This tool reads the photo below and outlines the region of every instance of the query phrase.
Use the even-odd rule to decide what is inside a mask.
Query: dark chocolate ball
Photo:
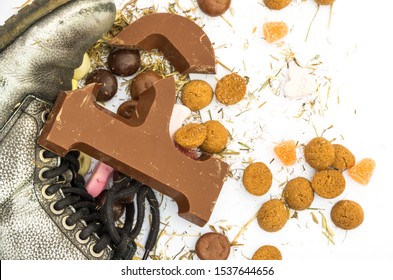
[[[108,57],[108,66],[110,71],[116,75],[121,76],[130,76],[136,73],[140,66],[140,56],[139,51],[135,50],[121,49],[113,49],[110,53]]]
[[[99,92],[96,100],[102,102],[110,100],[115,94],[116,94],[118,86],[116,77],[109,71],[104,69],[99,69],[90,73],[86,78],[86,84],[95,83],[99,83],[102,85]]]
[[[134,100],[130,100],[125,102],[120,105],[117,111],[117,114],[127,119],[131,118],[132,114],[136,111],[136,106],[137,108],[138,101]]]
[[[149,70],[139,74],[135,77],[131,83],[130,90],[131,95],[133,99],[138,100],[141,93],[150,87],[158,80],[162,79],[161,75],[154,71]]]
[[[119,219],[123,214],[125,210],[125,208],[124,204],[120,201],[116,201],[113,206],[114,218],[115,221]],[[105,203],[107,198],[108,192],[108,190],[103,190],[96,198],[96,205],[97,209],[102,208]]]
[[[201,10],[206,14],[213,17],[222,15],[223,14],[227,11],[230,6],[231,2],[231,0],[197,0],[198,4]]]

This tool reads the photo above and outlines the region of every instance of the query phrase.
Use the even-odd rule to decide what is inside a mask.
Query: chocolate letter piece
[[[77,149],[111,166],[119,171],[140,181],[173,198],[178,204],[180,216],[200,226],[205,225],[209,219],[221,189],[228,170],[228,165],[220,160],[210,157],[206,157],[202,160],[192,160],[177,150],[169,135],[169,123],[175,101],[175,83],[172,77],[158,81],[151,87],[141,94],[136,110],[143,111],[144,119],[139,119],[136,114],[127,119],[111,112],[96,103],[96,97],[100,88],[100,84],[92,84],[72,92],[64,92],[59,95],[39,139],[39,144],[55,153],[63,156],[70,150]]]
[[[130,49],[142,49],[148,51],[155,49],[159,49],[178,71],[183,74],[194,73],[206,73],[215,74],[215,56],[213,47],[208,37],[200,27],[192,21],[184,17],[178,15],[166,13],[157,13],[145,16],[137,20],[121,31],[118,35],[108,42],[111,46]]]

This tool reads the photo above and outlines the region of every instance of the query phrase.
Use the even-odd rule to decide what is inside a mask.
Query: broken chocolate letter
[[[64,92],[59,95],[38,141],[40,145],[53,152],[63,156],[70,150],[77,149],[103,162],[121,172],[171,197],[177,202],[180,216],[200,226],[204,226],[208,222],[230,166],[220,160],[206,155],[194,160],[179,152],[171,139],[169,131],[170,120],[176,99],[175,81],[172,77],[156,81],[150,88],[140,94],[139,101],[133,103],[125,115],[115,114],[96,103],[96,98],[100,88],[100,84],[91,84],[81,89],[70,92]],[[201,28],[189,19],[174,14],[158,13],[143,17],[127,27],[108,43],[115,47],[146,50],[159,49],[180,73],[215,73],[215,55],[211,42]]]
[[[91,84],[79,90],[61,93],[57,99],[39,139],[39,144],[55,153],[63,156],[70,150],[77,149],[111,166],[117,170],[140,181],[173,198],[178,204],[180,216],[200,226],[205,225],[209,219],[221,189],[228,170],[228,165],[218,159],[210,157],[199,160],[194,160],[179,152],[172,141],[169,134],[169,123],[175,101],[175,83],[172,77],[158,81],[142,94],[154,97],[150,107],[147,116],[143,122],[139,119],[126,119],[96,104],[96,97],[100,88],[100,84]],[[140,101],[136,107],[145,106]],[[122,137],[113,137],[120,134]]]

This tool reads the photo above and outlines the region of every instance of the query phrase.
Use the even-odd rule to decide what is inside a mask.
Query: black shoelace
[[[69,152],[61,161],[59,167],[43,172],[42,176],[47,179],[61,177],[67,170],[71,170],[73,177],[71,181],[71,186],[65,183],[56,183],[47,188],[47,195],[52,195],[61,189],[65,196],[54,204],[55,210],[60,211],[70,206],[74,208],[75,212],[69,216],[66,220],[67,225],[72,226],[79,220],[84,220],[87,226],[81,231],[79,237],[83,240],[88,238],[93,234],[97,234],[99,238],[98,242],[93,247],[94,252],[99,253],[109,245],[114,251],[113,259],[132,259],[136,252],[137,247],[134,241],[141,231],[144,222],[145,214],[145,199],[150,204],[151,224],[148,238],[145,245],[143,259],[146,259],[156,243],[158,235],[160,222],[159,217],[159,207],[158,202],[152,189],[129,177],[125,177],[120,181],[115,183],[109,191],[105,204],[97,211],[94,198],[86,192],[84,178],[78,173],[79,167],[78,156],[80,152]],[[136,199],[131,203],[125,205],[125,220],[122,227],[116,226],[114,218],[113,207],[114,203],[123,198],[136,194]],[[44,151],[44,157],[49,158],[53,158],[58,156],[48,151]],[[134,222],[135,214],[137,214],[135,224]]]

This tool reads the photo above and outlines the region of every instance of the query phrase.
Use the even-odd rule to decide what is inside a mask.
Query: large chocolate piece
[[[115,47],[133,49],[140,49],[148,51],[155,49],[159,49],[178,71],[184,74],[193,73],[215,73],[215,56],[213,47],[208,37],[200,27],[192,21],[184,17],[178,15],[166,13],[157,13],[145,16],[132,23],[111,40],[107,43]]]
[[[220,160],[208,156],[202,157],[198,160],[191,159],[177,150],[169,135],[169,124],[176,97],[175,83],[172,77],[158,81],[146,91],[141,94],[137,109],[142,118],[138,118],[136,114],[128,120],[96,104],[96,96],[100,89],[100,84],[92,84],[72,92],[67,92],[60,93],[44,127],[39,140],[39,144],[57,154],[64,156],[69,150],[77,149],[109,165],[123,173],[171,197],[177,202],[180,216],[200,226],[205,225],[209,219],[221,189],[228,170],[228,165]],[[113,137],[120,134],[122,137]]]

